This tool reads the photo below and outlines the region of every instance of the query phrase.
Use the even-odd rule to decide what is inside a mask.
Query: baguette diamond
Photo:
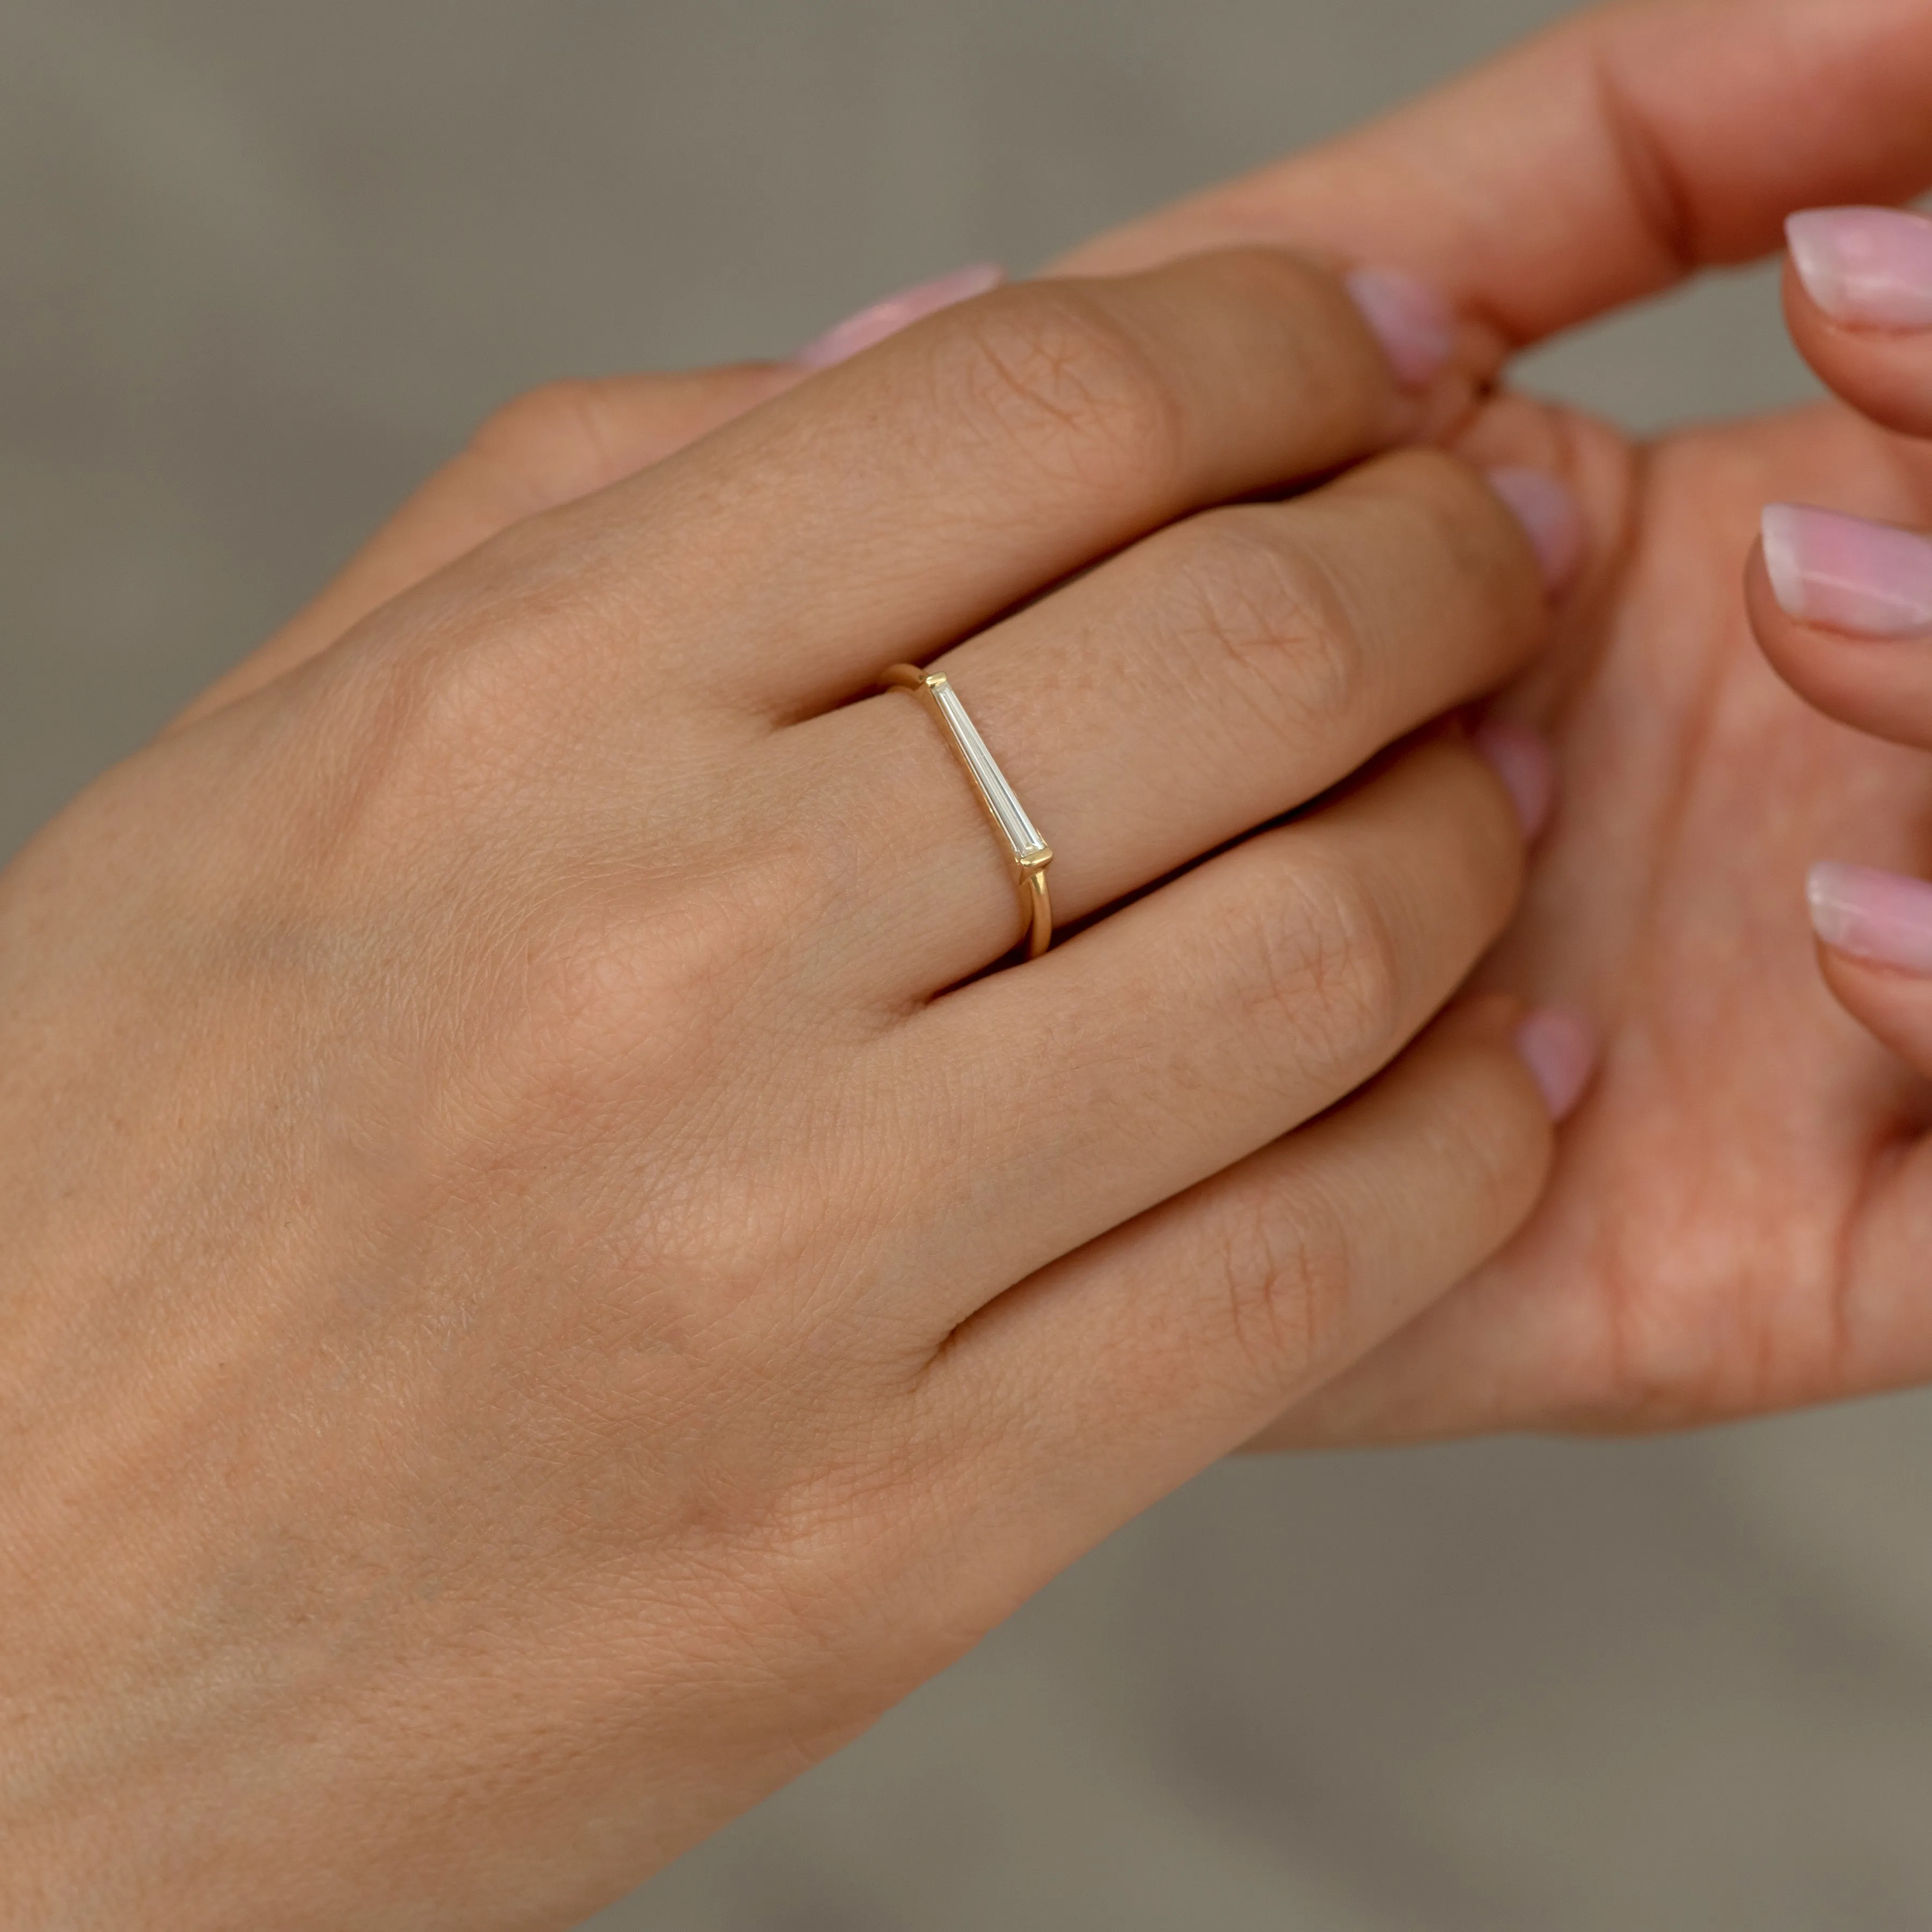
[[[1009,849],[1022,923],[1022,941],[1029,958],[1037,958],[1049,947],[1052,934],[1052,904],[1046,874],[1054,855],[1012,789],[959,698],[943,674],[927,672],[916,665],[899,664],[888,670],[882,681],[885,687],[906,689],[924,700],[944,728],[960,764],[967,772],[990,819]]]
[[[990,752],[958,696],[943,674],[934,674],[927,683],[962,754],[962,760],[993,818],[1012,848],[1015,857],[1024,863],[1050,856],[1050,850]]]

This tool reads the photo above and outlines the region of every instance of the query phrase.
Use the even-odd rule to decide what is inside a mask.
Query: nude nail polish
[[[1490,484],[1522,525],[1536,550],[1547,588],[1554,594],[1568,586],[1582,559],[1586,538],[1582,512],[1570,489],[1552,474],[1525,467],[1508,466],[1489,471]]]
[[[1895,639],[1932,634],[1932,539],[1894,526],[1803,506],[1774,505],[1762,512],[1762,546],[1767,570],[1778,602],[1787,616],[1868,640]]]
[[[1826,862],[1812,868],[1807,893],[1814,930],[1824,944],[1853,958],[1918,976],[1932,976],[1932,885],[1917,878],[1861,866]]]
[[[994,264],[977,264],[926,282],[868,307],[841,322],[794,355],[794,366],[816,371],[842,363],[928,316],[992,290],[1005,280],[1004,270]]]
[[[1448,365],[1455,347],[1457,326],[1456,314],[1445,298],[1427,284],[1399,271],[1365,267],[1347,276],[1346,285],[1358,307],[1383,347],[1402,386],[1415,392],[1426,388]]]
[[[1802,284],[1816,305],[1835,321],[1852,326],[1905,332],[1932,327],[1932,221],[1913,212],[1880,207],[1850,207],[1808,211],[1791,217],[1786,226],[1792,261]]]
[[[1554,805],[1558,786],[1555,756],[1546,740],[1529,728],[1502,718],[1490,718],[1476,724],[1469,733],[1470,742],[1494,768],[1514,804],[1526,839],[1534,841],[1546,826]]]
[[[1575,1112],[1594,1076],[1600,1055],[1594,1030],[1581,1015],[1569,1009],[1552,1006],[1533,1010],[1517,1025],[1514,1045],[1541,1092],[1552,1120],[1561,1124]]]

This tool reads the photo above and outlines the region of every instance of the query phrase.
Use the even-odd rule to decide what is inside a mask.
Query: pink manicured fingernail
[[[1554,593],[1567,586],[1582,561],[1586,543],[1586,527],[1580,508],[1570,490],[1555,476],[1537,470],[1513,466],[1496,469],[1487,473],[1492,488],[1523,526],[1535,548],[1548,588]]]
[[[1813,868],[1808,892],[1814,928],[1823,944],[1854,958],[1917,975],[1932,976],[1932,885],[1913,878],[1859,866],[1827,862]]]
[[[1776,504],[1762,512],[1762,544],[1767,570],[1777,601],[1788,616],[1867,639],[1894,639],[1932,632],[1932,540],[1896,527],[1816,508]]]
[[[1582,1016],[1567,1008],[1550,1007],[1534,1010],[1519,1024],[1514,1038],[1516,1048],[1541,1091],[1552,1119],[1559,1123],[1567,1119],[1578,1106],[1597,1070],[1598,1050],[1594,1030]]]
[[[1932,220],[1907,212],[1878,207],[1850,207],[1810,211],[1792,216],[1786,225],[1791,256],[1798,278],[1814,302],[1833,320],[1855,326],[1903,331],[1932,328]]]
[[[1399,271],[1366,267],[1348,275],[1346,284],[1361,313],[1382,344],[1402,386],[1415,391],[1426,388],[1446,367],[1454,350],[1457,330],[1456,315],[1444,297],[1430,285]]]
[[[992,290],[1004,280],[1004,271],[994,264],[979,264],[936,278],[872,305],[842,322],[798,352],[791,358],[795,366],[816,371],[840,364],[927,316]]]
[[[1546,825],[1556,797],[1557,776],[1555,757],[1546,740],[1528,728],[1502,718],[1490,718],[1477,724],[1470,733],[1470,742],[1494,767],[1515,805],[1527,839],[1534,840]]]

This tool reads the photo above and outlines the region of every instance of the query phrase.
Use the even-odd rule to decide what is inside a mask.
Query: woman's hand
[[[790,364],[744,364],[675,374],[643,374],[560,381],[520,397],[488,419],[465,449],[418,489],[319,596],[250,656],[200,696],[177,722],[190,722],[259,688],[331,646],[373,612],[518,522],[577,501],[634,476],[796,385],[806,372]]]
[[[1750,606],[1756,633],[1772,663],[1804,700],[1858,732],[1919,752],[1932,751],[1932,540],[1884,520],[1932,520],[1932,460],[1916,440],[1875,450],[1868,472],[1834,500],[1867,515],[1787,504],[1768,508],[1749,575]],[[1932,220],[1906,212],[1854,208],[1813,212],[1794,221],[1786,302],[1795,339],[1820,376],[1880,428],[1912,440],[1932,435]],[[1932,889],[1923,761],[1900,790],[1892,824],[1863,830],[1848,850],[1864,864],[1820,863],[1811,874],[1810,896],[1826,982],[1847,1011],[1918,1076],[1932,1078]],[[1926,1089],[1915,1082],[1873,1112],[1870,1183],[1844,1258],[1848,1320],[1899,1327],[1918,1321],[1932,1246],[1932,1147],[1924,1139]]]
[[[1831,857],[1925,872],[1932,766],[1822,716],[1766,668],[1739,585],[1766,502],[1826,503],[1901,523],[1932,522],[1925,454],[1838,405],[1635,443],[1575,412],[1507,400],[1472,422],[1462,446],[1485,462],[1541,462],[1565,473],[1586,508],[1598,564],[1564,605],[1555,648],[1510,704],[1557,740],[1564,797],[1490,982],[1583,1007],[1605,1034],[1605,1064],[1532,1226],[1476,1279],[1288,1420],[1273,1442],[1330,1443],[1527,1427],[1617,1430],[1697,1424],[1932,1379],[1932,1308],[1924,1286],[1923,1084],[1846,1017],[1819,977],[1804,910],[1808,868]],[[1932,0],[1632,0],[1582,16],[1389,122],[1112,236],[1080,259],[1100,272],[1244,238],[1383,262],[1430,280],[1470,317],[1461,353],[1478,377],[1518,349],[1711,265],[1770,252],[1792,211],[1810,204],[1906,199],[1932,181]],[[1834,358],[1799,295],[1799,338],[1846,394],[1886,421],[1924,428],[1925,352],[1900,341]],[[1808,680],[1771,626],[1782,668],[1840,715],[1827,685],[1874,661],[1848,644],[1814,649]],[[1878,1021],[1870,987],[1855,1010]]]
[[[199,712],[94,786],[0,879],[0,1223],[7,1228],[0,1505],[0,1917],[22,1928],[564,1925],[866,1725],[1086,1548],[1398,1328],[1510,1233],[1541,1183],[1550,1127],[1507,1000],[1466,1009],[1379,1078],[1496,936],[1515,902],[1523,836],[1505,784],[1459,734],[1417,730],[1521,668],[1546,622],[1533,544],[1476,471],[1440,453],[1377,454],[1417,416],[1338,284],[1285,257],[1250,254],[1113,283],[1012,290],[920,327],[610,489],[524,522],[326,642],[389,588],[381,565]],[[932,718],[874,682],[888,663],[937,656],[1053,844],[1063,946],[999,975],[1016,915],[1001,853]]]

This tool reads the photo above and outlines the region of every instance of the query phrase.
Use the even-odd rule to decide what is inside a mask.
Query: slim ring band
[[[959,761],[970,778],[990,820],[1008,848],[1022,921],[1022,940],[1030,961],[1046,953],[1052,942],[1053,923],[1047,872],[1054,856],[1002,772],[946,676],[907,663],[892,666],[880,679],[881,688],[904,688],[922,700],[944,728]]]

